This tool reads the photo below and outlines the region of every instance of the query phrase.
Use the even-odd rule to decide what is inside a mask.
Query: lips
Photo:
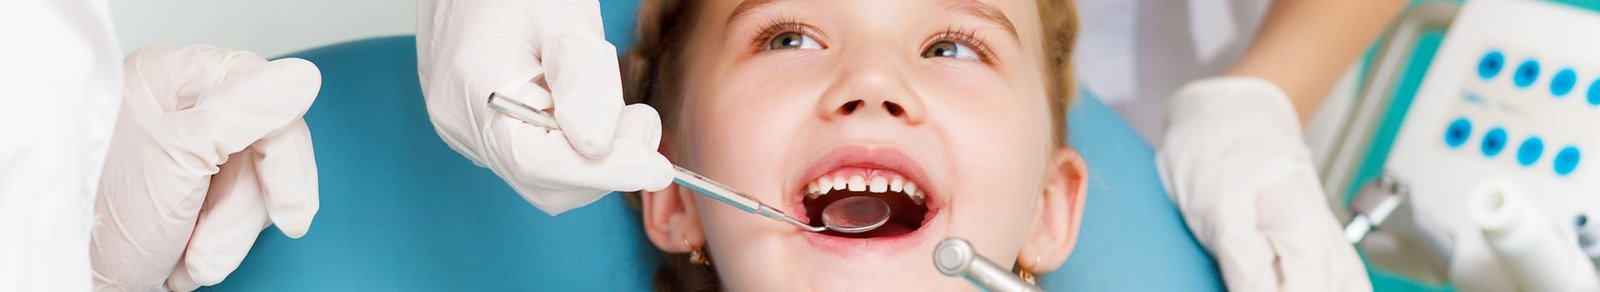
[[[786,198],[789,208],[799,214],[805,214],[807,222],[816,222],[820,215],[820,208],[829,202],[851,196],[875,196],[890,203],[893,214],[890,223],[874,231],[860,234],[845,234],[834,232],[804,234],[808,242],[824,250],[844,254],[860,252],[891,252],[908,249],[921,243],[925,239],[922,235],[940,216],[944,202],[920,165],[913,159],[892,145],[849,145],[834,148],[815,161],[795,182],[793,189]],[[830,189],[822,195],[824,186]]]

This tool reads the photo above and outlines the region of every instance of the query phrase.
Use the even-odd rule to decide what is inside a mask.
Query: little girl
[[[656,247],[671,254],[657,281],[664,290],[725,289],[739,291],[844,290],[875,291],[972,290],[970,283],[938,273],[931,263],[934,246],[945,237],[967,238],[984,256],[1026,275],[1051,271],[1068,259],[1077,236],[1085,197],[1086,165],[1065,141],[1065,113],[1074,93],[1070,59],[1076,24],[1071,0],[647,0],[642,4],[639,39],[625,61],[629,98],[660,110],[665,131],[660,151],[673,161],[818,225],[822,206],[840,199],[867,195],[889,201],[894,216],[882,228],[862,234],[812,233],[747,214],[676,187],[639,196],[646,233]]]

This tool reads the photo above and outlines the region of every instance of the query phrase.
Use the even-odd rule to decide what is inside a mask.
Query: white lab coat
[[[1221,75],[1235,64],[1247,50],[1272,1],[1264,0],[1076,0],[1080,22],[1080,33],[1073,58],[1079,83],[1111,107],[1153,145],[1161,145],[1166,121],[1168,101],[1178,88],[1193,80]]]
[[[0,64],[0,291],[89,291],[91,280],[89,248],[96,189],[121,98],[122,75],[120,50],[112,28],[108,3],[103,0],[9,0],[0,3]]]

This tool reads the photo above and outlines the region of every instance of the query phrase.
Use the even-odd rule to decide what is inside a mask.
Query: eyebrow
[[[942,0],[947,9],[977,17],[997,24],[1004,28],[1014,40],[1020,40],[1014,25],[1005,14],[993,5],[975,0]],[[759,8],[771,5],[780,0],[745,0],[735,7],[726,22],[729,23]]]
[[[1014,40],[1021,40],[1014,25],[1005,14],[996,7],[988,3],[981,2],[977,0],[943,0],[946,7],[948,9],[973,16],[998,24],[1006,30]]]
[[[746,0],[737,5],[725,22],[730,24],[735,20],[745,15],[750,13],[758,8],[771,5],[778,0]]]

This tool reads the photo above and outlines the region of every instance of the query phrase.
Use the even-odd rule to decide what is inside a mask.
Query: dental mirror
[[[888,221],[891,212],[888,204],[881,199],[868,196],[856,196],[842,199],[831,203],[822,210],[822,220],[827,229],[844,233],[858,233],[870,231],[882,226]]]

